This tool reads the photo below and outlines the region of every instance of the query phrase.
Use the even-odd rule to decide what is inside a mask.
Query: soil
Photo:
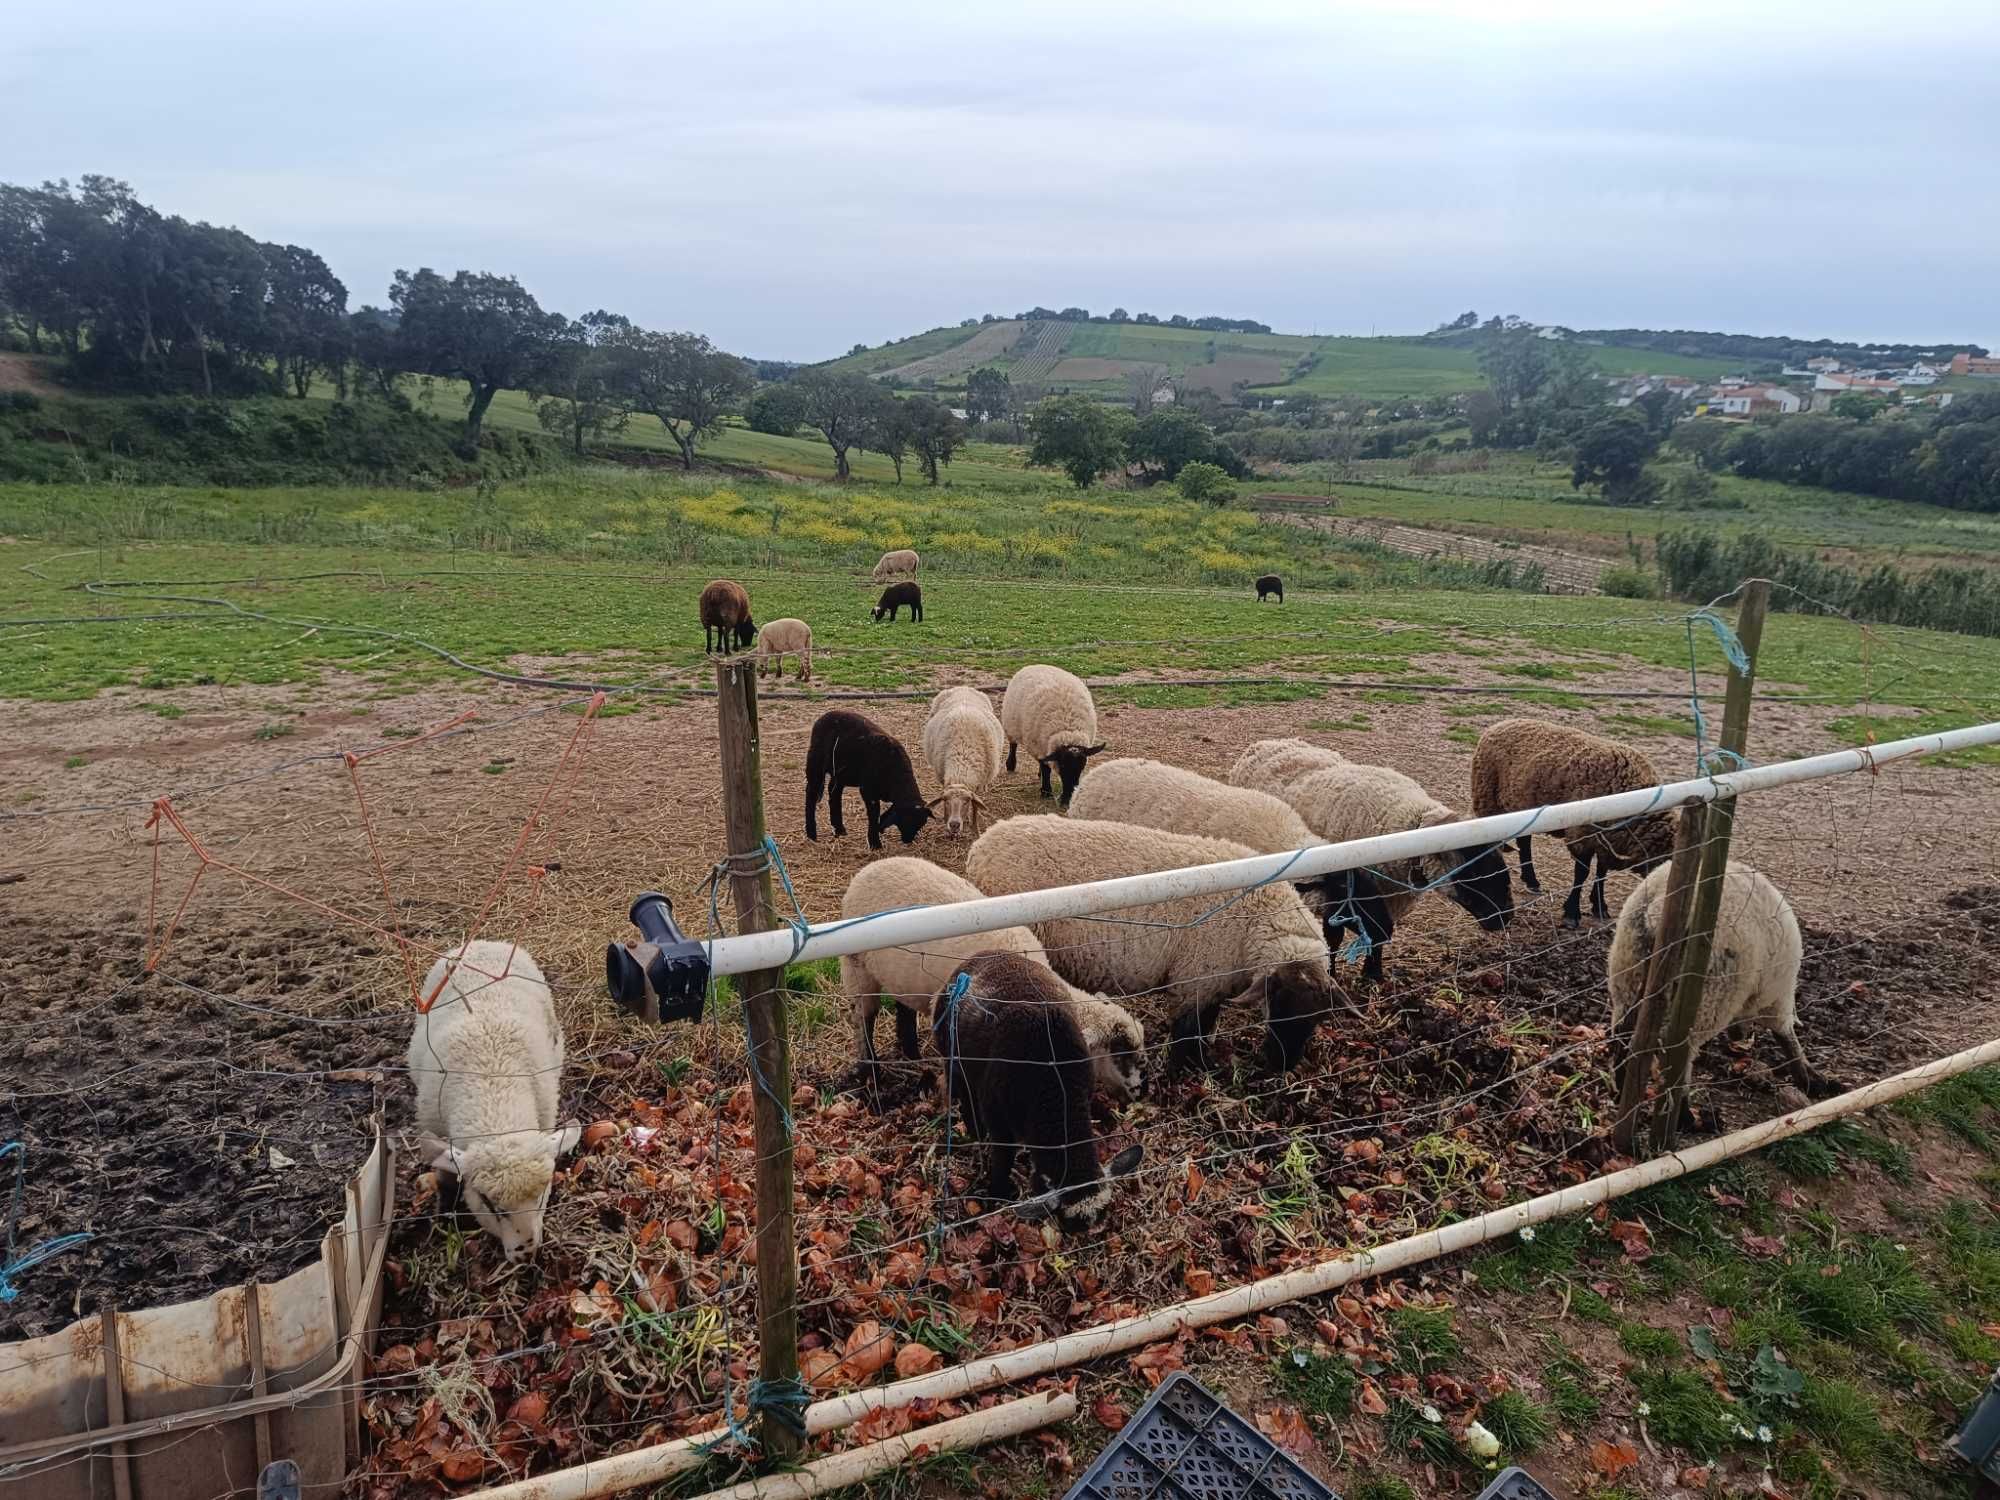
[[[47,372],[53,360],[25,354],[12,354],[0,353],[0,391],[22,391],[44,396],[58,396],[62,391],[49,377]]]

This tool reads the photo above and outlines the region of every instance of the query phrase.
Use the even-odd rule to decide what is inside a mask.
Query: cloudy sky
[[[2000,343],[2000,5],[1993,0],[1605,3],[1601,0],[1180,3],[710,5],[616,0],[428,6],[349,0],[328,8],[196,0],[94,0],[86,6],[23,5],[0,30],[0,181],[111,173],[159,208],[318,248],[361,301],[382,301],[397,266],[515,273],[545,304],[575,314],[603,305],[651,326],[695,328],[746,354],[812,360],[974,314],[1042,304],[1255,317],[1289,332],[1419,331],[1468,308],[1559,322]]]

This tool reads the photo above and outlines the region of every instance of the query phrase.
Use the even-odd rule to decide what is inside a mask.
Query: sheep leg
[[[1008,750],[1005,765],[1006,772],[1012,773],[1016,771],[1017,743],[1010,739],[1008,743]]]
[[[896,1006],[896,1027],[899,1050],[904,1059],[914,1061],[920,1058],[920,1045],[916,1012],[908,1006],[898,1002]]]
[[[985,1196],[991,1206],[1014,1199],[1013,1174],[1018,1147],[1013,1143],[994,1142],[989,1144],[987,1180]]]
[[[1207,1043],[1216,1026],[1225,1000],[1220,997],[1186,1008],[1174,1017],[1171,1028],[1169,1051],[1169,1067],[1175,1070],[1189,1066],[1205,1066],[1207,1061]]]
[[[1052,797],[1051,774],[1049,764],[1045,761],[1040,764],[1040,795],[1044,798]]]
[[[879,801],[863,792],[862,797],[863,805],[867,820],[868,843],[871,850],[881,850],[883,846],[881,835],[881,814]]]
[[[1383,959],[1386,947],[1385,942],[1374,942],[1370,948],[1362,968],[1363,977],[1371,981],[1380,981],[1383,977]]]
[[[1811,1066],[1794,1032],[1786,1029],[1777,1034],[1787,1053],[1787,1061],[1783,1066],[1783,1073],[1812,1099],[1831,1097],[1843,1091],[1840,1084]]]
[[[1607,920],[1609,915],[1605,894],[1605,886],[1608,869],[1605,856],[1601,853],[1596,856],[1596,874],[1591,888],[1592,918],[1599,921]]]
[[[1532,847],[1532,835],[1525,834],[1518,837],[1516,844],[1519,860],[1521,877],[1525,886],[1530,890],[1539,891],[1541,887],[1533,862]]]
[[[1589,877],[1591,862],[1588,858],[1575,860],[1572,886],[1565,901],[1561,924],[1563,928],[1573,930],[1580,927],[1581,917],[1581,902],[1583,889]]]

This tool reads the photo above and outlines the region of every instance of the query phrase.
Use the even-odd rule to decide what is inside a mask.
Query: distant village
[[[1747,420],[1810,411],[1827,412],[1841,396],[1855,394],[1899,401],[1903,405],[1949,406],[1954,392],[1931,390],[1947,375],[2000,379],[2000,358],[1959,352],[1943,364],[1919,361],[1902,368],[1861,368],[1829,355],[1810,359],[1801,367],[1784,366],[1779,381],[1730,376],[1714,383],[1681,376],[1639,375],[1608,378],[1617,406],[1627,406],[1654,392],[1662,390],[1691,405],[1694,414]]]

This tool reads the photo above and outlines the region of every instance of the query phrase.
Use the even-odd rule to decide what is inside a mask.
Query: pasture
[[[1520,713],[1582,725],[1644,749],[1666,777],[1694,773],[1692,687],[1719,722],[1722,655],[1683,606],[1486,591],[1409,561],[1145,494],[1057,492],[1047,478],[1001,462],[947,490],[606,469],[471,491],[0,488],[0,867],[12,1128],[35,1141],[26,1223],[36,1238],[89,1224],[97,1239],[36,1270],[15,1310],[21,1335],[55,1331],[102,1293],[181,1298],[297,1266],[375,1101],[402,1129],[411,995],[383,924],[428,947],[458,940],[492,894],[491,932],[518,935],[550,974],[569,1043],[562,1113],[606,1128],[558,1176],[542,1255],[514,1268],[442,1204],[423,1161],[405,1161],[359,1491],[388,1500],[543,1470],[709,1425],[755,1364],[745,1247],[750,1159],[740,1003],[721,985],[702,1024],[644,1028],[604,999],[601,958],[638,890],[667,891],[691,933],[711,929],[709,876],[722,850],[714,703],[693,598],[710,577],[742,581],[760,620],[798,614],[817,636],[813,688],[767,684],[762,723],[767,820],[800,912],[822,921],[870,854],[861,838],[805,840],[801,787],[808,729],[837,692],[916,749],[929,693],[1047,660],[1091,679],[1110,749],[1221,775],[1249,741],[1291,734],[1394,766],[1461,804],[1479,729]],[[1041,1442],[913,1467],[873,1495],[1059,1494],[1164,1371],[1189,1367],[1350,1497],[1475,1492],[1484,1478],[1449,1429],[1474,1409],[1514,1456],[1575,1494],[1610,1500],[1669,1461],[1728,1489],[1771,1469],[1797,1494],[1946,1494],[1939,1439],[2000,1348],[2000,1222],[1991,1215],[1994,1084],[1979,1073],[1893,1112],[1474,1256],[1084,1369],[1084,1415]],[[1147,1150],[1103,1234],[1076,1240],[947,1210],[971,1169],[926,1095],[875,1112],[835,1087],[853,1050],[833,964],[791,972],[807,1365],[821,1391],[948,1363],[1287,1269],[1584,1177],[1606,1164],[1605,926],[1558,928],[1559,879],[1497,935],[1436,900],[1399,930],[1387,974],[1284,1081],[1256,1071],[1253,1017],[1231,1020],[1215,1072],[1164,1079],[1107,1132]],[[1815,1060],[1855,1084],[1992,1036],[2000,1018],[1996,756],[1981,751],[1746,799],[1737,849],[1788,890],[1807,934],[1801,1033]],[[1763,762],[2000,715],[2000,642],[1781,615],[1767,629],[1750,753]],[[210,873],[148,979],[155,798],[167,795],[208,849],[263,883]],[[1726,1127],[1786,1108],[1768,1039],[1705,1051],[1697,1080]],[[923,551],[924,625],[869,623],[873,556],[905,543]],[[1028,769],[994,787],[992,817],[1044,811]],[[177,901],[196,865],[171,837],[159,850],[158,888]],[[931,828],[908,851],[961,870],[966,848]],[[1284,572],[1286,605],[1258,607],[1248,580]],[[525,873],[495,884],[538,807]],[[1469,499],[1410,489],[1396,503],[1450,508]],[[1157,1032],[1164,996],[1129,1002]],[[161,1222],[119,1217],[143,1193]]]

